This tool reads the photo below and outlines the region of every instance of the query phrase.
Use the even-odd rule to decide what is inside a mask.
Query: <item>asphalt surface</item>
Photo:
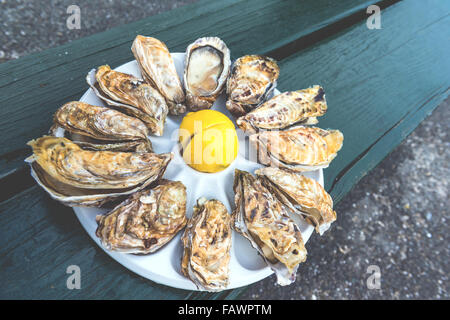
[[[287,287],[274,286],[275,280],[273,276],[251,286],[242,297],[249,299],[449,299],[450,286],[448,276],[450,272],[448,222],[450,201],[448,194],[449,187],[450,139],[450,98],[442,104],[400,145],[373,170],[356,185],[353,189],[335,208],[338,214],[338,220],[322,238],[315,234],[307,244],[308,260],[299,267],[297,283]],[[194,1],[90,1],[86,0],[52,1],[14,1],[0,0],[0,63],[72,41],[78,38],[106,30],[112,27],[144,18]],[[81,30],[68,30],[66,24],[68,5],[77,4],[81,10]],[[373,270],[368,269],[371,265],[380,270],[379,289],[367,285],[368,281],[373,284]]]

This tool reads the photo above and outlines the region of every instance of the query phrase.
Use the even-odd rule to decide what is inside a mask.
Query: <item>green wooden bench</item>
[[[98,34],[52,49],[0,65],[0,298],[95,299],[172,299],[237,298],[244,288],[215,294],[183,291],[156,284],[129,271],[113,260],[97,247],[81,227],[71,209],[54,202],[32,180],[23,160],[30,152],[26,142],[47,132],[53,112],[66,101],[78,99],[87,88],[84,77],[92,67],[107,63],[114,67],[134,59],[129,47],[136,34],[150,35],[163,40],[172,51],[184,51],[186,46],[200,36],[217,35],[227,43],[234,58],[250,53],[269,54],[279,59],[281,74],[278,87],[282,91],[304,88],[319,83],[326,89],[329,111],[321,120],[320,126],[340,129],[345,135],[344,146],[337,158],[325,172],[326,187],[337,202],[370,170],[374,167],[408,135],[434,108],[448,96],[450,80],[449,38],[450,2],[439,0],[372,1],[354,0],[329,1],[325,0],[251,1],[203,1]],[[66,289],[66,267],[72,264],[80,266],[82,273],[82,290]],[[366,25],[366,8],[373,3],[382,7],[381,28],[370,30]]]

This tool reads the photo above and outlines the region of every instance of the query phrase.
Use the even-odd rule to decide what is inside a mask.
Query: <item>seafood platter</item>
[[[114,69],[107,65],[93,66],[92,70],[86,70],[87,91],[79,100],[65,103],[54,113],[53,124],[46,135],[29,141],[32,153],[27,159],[34,179],[53,199],[73,208],[81,224],[96,243],[113,258],[132,271],[155,282],[178,288],[192,290],[220,291],[250,284],[275,273],[277,285],[289,285],[295,281],[298,269],[308,256],[305,244],[315,230],[321,237],[337,218],[332,199],[323,186],[323,171],[337,155],[343,144],[343,135],[339,130],[318,128],[317,123],[327,110],[325,90],[319,85],[281,93],[276,88],[280,72],[277,62],[269,57],[251,54],[232,60],[226,43],[217,37],[203,37],[191,43],[184,52],[171,52],[163,42],[153,37],[137,35],[130,50],[136,59]]]

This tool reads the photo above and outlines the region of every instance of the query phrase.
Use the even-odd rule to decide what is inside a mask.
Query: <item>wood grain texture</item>
[[[336,128],[344,132],[344,146],[330,166],[324,173],[326,189],[330,190],[335,201],[339,201],[364,175],[374,167],[420,123],[435,107],[448,96],[450,84],[450,61],[448,57],[450,32],[449,25],[450,2],[435,0],[425,1],[412,0],[400,2],[382,11],[382,30],[369,30],[363,22],[328,40],[307,49],[281,62],[280,85],[281,90],[291,90],[306,87],[312,84],[321,84],[325,89],[328,105],[328,113],[318,122],[321,128]]]
[[[366,173],[387,155],[441,101],[447,96],[450,83],[448,52],[450,2],[410,0],[392,6],[382,12],[382,30],[369,30],[362,22],[281,62],[280,90],[292,90],[306,87],[312,84],[322,84],[326,90],[329,111],[319,123],[320,127],[341,129],[345,135],[344,146],[330,167],[325,170],[326,185],[337,202]],[[145,299],[212,298],[236,297],[241,290],[233,290],[220,295],[206,295],[160,286],[138,276],[118,264],[97,247],[81,227],[70,209],[51,200],[41,189],[33,186],[0,204],[0,276],[2,287],[0,298],[72,298],[77,299],[114,298]],[[103,51],[94,51],[95,36],[87,39],[86,48],[74,41],[68,57],[52,58],[51,54],[37,55],[33,73],[27,77],[26,68],[32,65],[33,60],[22,59],[11,64],[0,65],[0,74],[7,72],[14,81],[0,80],[1,130],[1,154],[11,160],[1,163],[1,173],[16,170],[19,165],[10,165],[27,151],[20,149],[27,139],[43,134],[50,123],[50,115],[64,101],[78,97],[86,89],[83,78],[85,73],[92,65],[109,62],[114,66],[130,60],[129,46],[134,35],[131,28],[128,35],[119,32],[121,40],[114,40],[112,36]],[[175,10],[175,18],[191,24],[193,38],[188,40],[182,38],[183,28],[174,22],[174,27],[170,27],[169,14],[157,24],[141,28],[163,28],[161,38],[168,37],[171,48],[181,48],[209,27],[213,28],[213,20],[198,25],[199,31],[194,31],[194,20]],[[250,39],[249,45],[238,36],[242,24],[224,26],[219,14],[211,13],[219,23],[223,36],[229,37],[231,51],[244,53],[254,46],[263,52],[270,46],[266,43],[259,47]],[[199,8],[189,6],[186,12],[201,19],[215,6],[231,16],[240,16],[238,2],[227,2]],[[82,271],[82,290],[68,290],[65,286],[67,276],[66,269],[69,264],[78,264]],[[19,89],[25,83],[31,86],[29,90],[36,93],[34,99],[27,90]],[[69,69],[77,74],[73,79],[64,76]],[[47,83],[51,78],[57,81],[41,88],[36,83]],[[53,95],[49,85],[62,96]],[[241,12],[253,12],[244,5]],[[265,12],[263,6],[255,15]],[[54,54],[63,48],[49,50]],[[72,61],[75,55],[80,67]],[[234,15],[226,10],[233,7]],[[234,42],[234,34],[241,42]],[[13,104],[18,98],[22,104]],[[17,128],[21,123],[26,128]],[[4,130],[4,124],[11,130]]]
[[[199,37],[210,35],[216,35],[222,38],[230,48],[234,58],[247,53],[260,53],[267,52],[351,14],[375,1],[361,0],[344,0],[331,2],[327,0],[304,1],[292,0],[283,1],[273,0],[262,1],[256,0],[242,1],[230,0],[228,1],[202,1],[130,24],[77,40],[65,45],[0,65],[0,179],[24,165],[22,161],[29,151],[25,144],[28,140],[46,133],[51,123],[51,117],[55,110],[67,101],[78,99],[88,89],[84,78],[89,70],[101,64],[110,64],[112,68],[134,59],[130,49],[132,41],[137,34],[151,35],[163,40],[172,51],[184,51],[187,45]]]
[[[365,7],[375,1],[343,1],[332,3],[328,1],[252,1],[204,1],[83,39],[77,40],[69,44],[0,65],[0,176],[9,186],[9,190],[0,205],[0,238],[5,245],[0,251],[0,264],[2,283],[1,298],[82,298],[86,299],[105,298],[175,299],[180,298],[232,298],[237,296],[241,290],[233,290],[218,294],[195,293],[161,286],[136,275],[118,264],[106,255],[89,238],[79,224],[71,210],[53,201],[41,190],[35,186],[28,188],[31,183],[27,179],[27,189],[11,198],[20,188],[20,183],[15,183],[29,170],[24,168],[23,159],[30,153],[25,144],[28,140],[45,133],[50,125],[52,113],[66,101],[78,99],[87,88],[84,78],[91,67],[106,63],[114,67],[133,59],[129,48],[136,34],[152,35],[164,40],[172,51],[183,51],[187,44],[199,37],[212,34],[222,37],[228,44],[234,57],[247,53],[261,53],[270,51],[321,28]],[[83,290],[69,290],[65,287],[66,269],[69,264],[77,264],[82,268]]]

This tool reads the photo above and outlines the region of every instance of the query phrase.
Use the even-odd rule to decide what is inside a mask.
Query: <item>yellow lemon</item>
[[[213,110],[203,110],[195,112],[190,112],[184,118],[180,126],[179,137],[183,159],[188,165],[198,171],[211,173],[221,171],[228,167],[232,163],[236,157],[238,152],[238,140],[235,128],[231,120],[226,116],[220,112]]]

